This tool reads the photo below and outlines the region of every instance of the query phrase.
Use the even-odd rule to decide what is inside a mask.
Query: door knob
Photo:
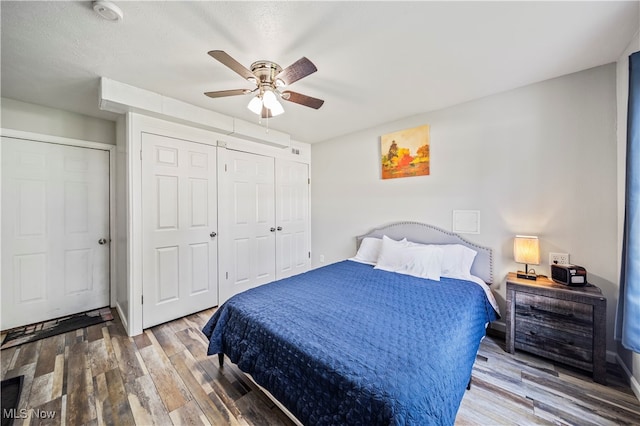
[[[276,228],[272,227],[270,228],[270,232],[275,232],[276,230]]]
[[[280,226],[278,226],[277,229],[277,231],[282,231],[283,228]]]
[[[213,230],[210,234],[210,237],[213,238],[217,236],[217,233],[214,231]]]
[[[101,245],[105,245],[107,242],[108,241],[104,238],[100,238],[102,239],[99,239],[98,244]]]

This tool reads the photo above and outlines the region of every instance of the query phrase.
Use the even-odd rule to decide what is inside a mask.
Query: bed
[[[488,324],[497,318],[497,307],[488,287],[492,280],[492,249],[473,244],[457,235],[429,225],[404,221],[382,227],[356,238],[358,250],[355,257],[240,293],[227,300],[214,314],[202,330],[209,339],[208,355],[219,354],[221,366],[224,355],[265,389],[301,423],[307,425],[409,425],[452,424],[467,386],[478,349]],[[475,252],[467,275],[445,273],[436,279],[383,269],[383,254],[396,253],[388,248],[410,246],[412,253],[420,253],[419,269],[425,273],[424,258],[433,253],[428,263],[444,265],[442,250],[454,247]],[[365,249],[375,244],[379,251],[373,254]]]

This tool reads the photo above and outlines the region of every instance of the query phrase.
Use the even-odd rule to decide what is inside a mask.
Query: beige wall
[[[2,98],[0,108],[0,127],[10,129],[82,140],[112,144],[116,144],[115,129],[115,122],[92,117],[6,98]]]
[[[355,251],[355,237],[379,225],[400,220],[414,220],[428,223],[450,230],[453,209],[481,210],[481,234],[466,235],[467,239],[493,248],[495,282],[492,286],[504,312],[505,287],[503,282],[507,273],[521,267],[513,261],[512,247],[514,234],[537,234],[541,241],[541,265],[536,267],[538,273],[549,274],[548,252],[569,252],[571,262],[587,267],[589,281],[601,287],[608,300],[608,349],[614,352],[613,325],[618,288],[617,239],[616,69],[614,63],[520,88],[467,103],[385,124],[350,135],[312,145],[312,250],[314,267],[320,266],[320,256],[330,263],[352,256]],[[380,180],[380,135],[423,124],[431,125],[431,176]]]

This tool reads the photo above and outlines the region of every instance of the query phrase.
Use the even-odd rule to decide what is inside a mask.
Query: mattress
[[[468,382],[479,345],[488,323],[496,319],[496,313],[481,287],[471,281],[445,278],[435,281],[375,269],[371,266],[350,261],[344,261],[252,289],[232,297],[216,311],[202,331],[210,339],[208,355],[222,353],[274,396],[303,423],[309,425],[365,424],[370,425],[408,425],[453,424]]]

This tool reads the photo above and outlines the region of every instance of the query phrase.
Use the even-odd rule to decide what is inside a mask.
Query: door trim
[[[116,247],[117,235],[116,222],[115,199],[115,158],[116,146],[99,142],[95,142],[49,135],[10,129],[0,128],[0,136],[9,138],[71,146],[82,148],[109,151],[109,237],[111,241],[110,246],[109,273],[109,293],[110,307],[116,307],[116,285],[115,281],[116,275]],[[0,197],[0,220],[2,209]],[[0,159],[1,161],[2,150],[0,148]],[[1,233],[0,229],[0,238],[2,238]]]

